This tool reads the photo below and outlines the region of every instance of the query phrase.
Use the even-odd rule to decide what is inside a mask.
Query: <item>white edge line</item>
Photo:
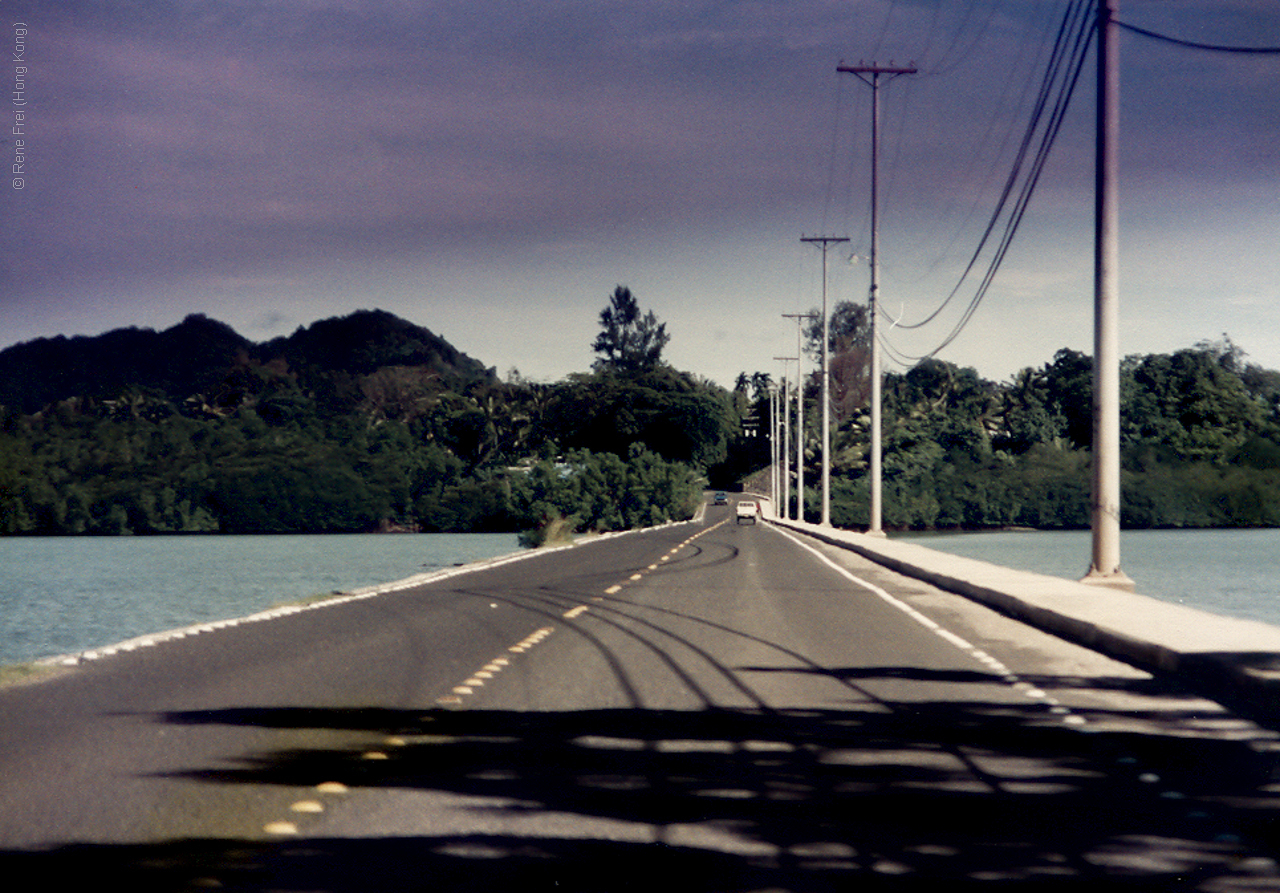
[[[568,544],[521,551],[450,567],[389,582],[361,588],[305,605],[285,605],[263,610],[249,615],[216,621],[198,621],[188,626],[147,634],[109,645],[92,647],[81,651],[38,658],[28,662],[35,665],[71,667],[142,647],[148,647],[227,627],[268,620],[395,592],[555,552],[617,537],[692,523],[698,519],[672,521],[650,527],[608,532],[588,537]]]
[[[961,637],[947,630],[928,617],[876,585],[862,579],[835,562],[812,545],[801,540],[789,531],[775,527],[778,532],[790,539],[799,546],[808,551],[829,567],[848,580],[878,596],[887,603],[906,614],[918,623],[953,645],[971,654],[976,647]]]

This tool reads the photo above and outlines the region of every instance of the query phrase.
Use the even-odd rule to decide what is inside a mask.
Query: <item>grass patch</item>
[[[306,606],[348,596],[352,593],[351,592],[334,590],[326,593],[320,593],[304,597],[294,600],[273,604],[268,610],[279,608],[299,606]]]
[[[578,521],[576,517],[565,518],[557,515],[553,515],[544,521],[539,527],[523,532],[519,536],[519,542],[521,546],[528,548],[535,548],[571,544],[574,540],[574,535]]]
[[[45,664],[33,663],[24,663],[22,664],[6,665],[0,666],[0,688],[36,682],[66,672],[65,668]]]

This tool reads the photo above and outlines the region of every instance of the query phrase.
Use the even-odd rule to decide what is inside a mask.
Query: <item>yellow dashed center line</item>
[[[437,699],[439,705],[461,705],[465,696],[470,695],[511,665],[511,658],[499,656],[452,689],[452,694]],[[555,631],[554,627],[542,627],[508,649],[509,653],[525,653],[543,641]],[[263,832],[273,837],[296,836],[300,833],[296,822],[281,820],[263,825]],[[720,525],[716,525],[691,537],[669,551],[656,562],[647,566],[646,571],[653,572],[672,559],[683,548]],[[326,808],[320,799],[306,799],[293,802],[289,808],[293,814],[322,814]],[[316,785],[314,790],[319,795],[342,795],[349,791],[348,786],[338,781],[327,781]],[[369,750],[360,755],[363,760],[377,761],[390,759],[385,751]],[[576,619],[590,610],[588,605],[578,605],[562,614],[567,619]],[[401,736],[389,736],[384,741],[385,747],[404,747],[408,742]],[[627,585],[620,582],[605,589],[605,595],[615,595]],[[630,576],[627,582],[643,580],[644,573],[635,573]],[[1039,692],[1028,692],[1029,696],[1036,697]]]
[[[652,572],[659,569],[663,563],[671,561],[682,549],[688,546],[696,540],[720,526],[726,522],[721,522],[688,538],[672,548],[655,562],[646,567],[646,572]],[[626,583],[636,582],[644,578],[644,572],[631,574],[626,582],[612,585],[603,591],[607,595],[614,595],[622,590]],[[593,600],[601,600],[597,597]]]
[[[436,703],[443,706],[460,706],[466,696],[472,695],[489,681],[495,679],[499,673],[510,666],[511,658],[503,656],[494,659],[452,689],[452,694],[438,698]],[[530,650],[554,632],[554,627],[543,627],[507,649],[509,653],[522,654]],[[586,610],[586,606],[582,606],[582,610]]]

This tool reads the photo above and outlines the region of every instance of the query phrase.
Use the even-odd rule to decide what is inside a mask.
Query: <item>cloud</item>
[[[777,313],[817,303],[814,280],[798,296],[794,244],[802,232],[848,232],[854,253],[867,254],[870,90],[834,69],[839,60],[914,61],[921,71],[882,90],[882,262],[887,284],[913,306],[932,307],[949,291],[977,241],[1010,165],[1064,5],[1061,0],[950,4],[877,0],[703,0],[679,4],[602,0],[544,0],[491,4],[460,0],[184,0],[111,3],[67,0],[30,15],[43,55],[31,82],[40,117],[38,165],[24,196],[5,196],[22,225],[0,232],[5,257],[0,326],[12,338],[48,334],[44,326],[131,324],[145,307],[159,318],[189,307],[254,325],[264,306],[299,322],[380,302],[447,318],[451,330],[478,339],[464,348],[493,365],[534,368],[519,345],[558,356],[580,355],[562,308],[595,305],[619,281],[664,304],[678,343],[685,329],[693,363],[746,364],[727,337],[697,341],[723,318],[776,329],[779,348],[752,362],[763,368],[789,341]],[[1129,245],[1160,245],[1178,225],[1211,225],[1219,242],[1273,228],[1280,180],[1280,89],[1274,60],[1204,58],[1125,38],[1123,168]],[[1047,331],[1091,265],[1092,102],[1085,82],[988,305],[1001,313],[1006,299],[1036,306]],[[1280,18],[1269,3],[1184,1],[1124,8],[1135,23],[1220,41],[1280,40]],[[519,337],[453,310],[451,300],[503,321],[531,304],[546,330]],[[864,298],[866,266],[851,270],[841,294]],[[1272,275],[1256,263],[1249,275],[1207,264],[1223,281]],[[1227,201],[1243,203],[1235,221],[1204,210]],[[1161,203],[1176,199],[1183,221],[1161,218]]]

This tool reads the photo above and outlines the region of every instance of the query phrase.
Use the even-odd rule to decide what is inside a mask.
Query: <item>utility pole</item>
[[[791,430],[790,413],[790,403],[787,397],[789,388],[786,363],[799,360],[794,357],[775,357],[775,360],[783,362],[783,375],[781,386],[783,421],[782,449],[781,454],[782,460],[780,464],[782,480],[781,488],[782,492],[782,507],[778,516],[784,520],[788,517],[790,498],[790,434]]]
[[[869,306],[871,354],[871,398],[870,519],[868,533],[874,536],[883,536],[882,521],[882,378],[878,323],[879,308],[878,255],[879,216],[878,209],[879,101],[880,78],[892,79],[899,76],[918,73],[915,67],[905,67],[866,65],[849,66],[841,64],[837,68],[838,73],[850,73],[871,87],[873,100],[872,117],[871,240]]]
[[[796,468],[797,482],[797,503],[794,519],[801,522],[805,521],[804,508],[805,498],[804,475],[804,379],[802,366],[803,362],[803,320],[811,320],[817,317],[811,313],[803,314],[782,314],[782,317],[795,319],[797,323],[797,396],[796,400],[797,410]]]
[[[1120,568],[1120,453],[1118,300],[1119,284],[1118,257],[1119,90],[1119,59],[1118,28],[1115,20],[1118,0],[1098,0],[1097,119],[1095,174],[1095,310],[1092,478],[1092,563],[1083,582],[1132,591],[1135,584]]]
[[[770,431],[769,436],[771,453],[770,472],[770,490],[769,497],[776,507],[777,499],[779,470],[778,465],[779,454],[778,445],[778,429],[776,408],[778,399],[777,386],[770,385],[769,392]]]
[[[821,478],[822,483],[821,526],[830,527],[830,406],[829,387],[830,383],[829,366],[829,316],[827,306],[827,255],[830,244],[850,242],[848,237],[821,236],[817,237],[802,237],[801,242],[821,245],[823,264],[822,291],[822,341],[821,358],[822,444],[823,460]]]

